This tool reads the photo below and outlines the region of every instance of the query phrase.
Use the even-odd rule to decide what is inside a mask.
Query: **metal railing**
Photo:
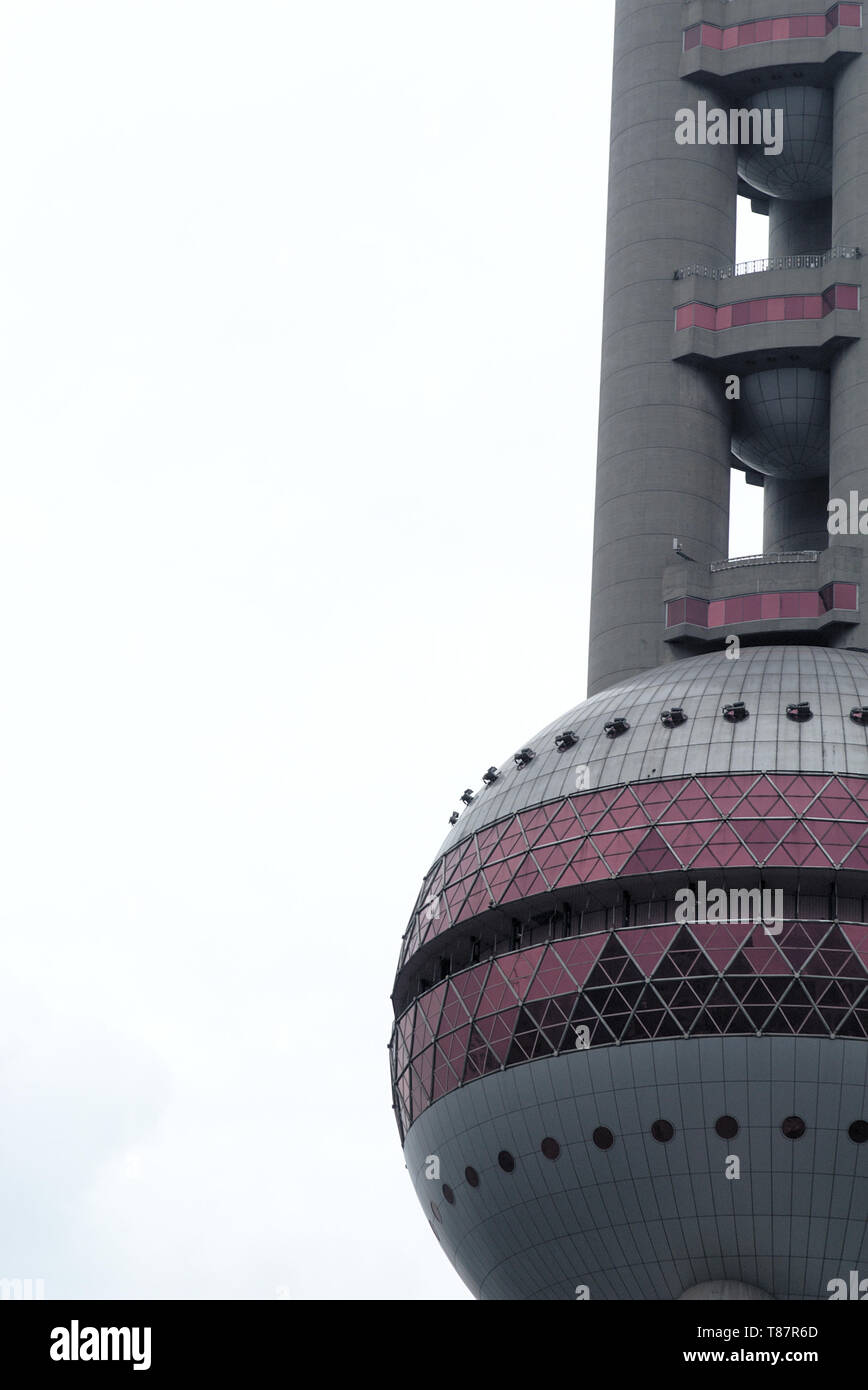
[[[715,267],[698,264],[680,268],[674,272],[674,278],[678,280],[693,276],[721,280],[773,270],[800,269],[818,269],[835,260],[861,258],[860,247],[836,247],[821,253],[808,253],[751,260],[724,267]]]
[[[816,562],[819,552],[815,550],[802,550],[802,551],[761,554],[739,557],[718,562],[710,563],[709,570],[713,573],[749,566],[763,564],[773,564],[807,562]]]

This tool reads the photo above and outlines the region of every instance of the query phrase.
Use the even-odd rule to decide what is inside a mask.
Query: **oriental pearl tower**
[[[862,4],[790,0],[616,0],[615,37],[588,698],[521,740],[482,775],[429,866],[400,947],[390,1053],[393,1105],[409,1175],[438,1243],[476,1298],[534,1300],[827,1299],[853,1269],[868,1274],[868,622],[861,614],[868,546],[858,524],[830,528],[830,502],[844,501],[851,521],[868,495],[868,348],[861,335],[861,249],[868,245],[868,59],[863,53]],[[763,554],[728,556],[731,470],[764,490]],[[737,196],[769,218],[769,257],[734,265]],[[674,138],[683,110],[743,113],[740,142]],[[781,150],[771,155],[752,136],[751,113],[771,110],[782,123]],[[754,908],[771,897],[781,908],[772,920]]]

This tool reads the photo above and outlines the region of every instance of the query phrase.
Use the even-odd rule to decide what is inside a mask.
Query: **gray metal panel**
[[[604,691],[563,714],[519,746],[531,746],[537,755],[527,767],[518,770],[511,758],[501,764],[499,781],[481,790],[444,841],[440,854],[469,835],[512,811],[572,794],[576,789],[576,766],[588,764],[592,789],[629,781],[693,773],[763,770],[839,771],[868,777],[868,732],[848,719],[851,707],[868,703],[868,654],[844,649],[774,646],[742,648],[739,660],[730,661],[720,651],[671,663]],[[721,717],[722,704],[743,698],[751,712],[748,720],[731,726]],[[809,699],[815,716],[805,724],[788,721],[784,712],[787,702]],[[660,725],[660,712],[673,704],[682,705],[688,718],[685,724],[671,731]],[[619,714],[630,724],[628,732],[611,740],[604,735],[604,723]],[[572,728],[579,738],[576,746],[562,753],[553,745],[556,732]]]
[[[576,1285],[588,1284],[592,1299],[672,1299],[705,1280],[733,1279],[757,1286],[777,1299],[827,1299],[827,1282],[859,1267],[868,1276],[868,1144],[856,1145],[846,1135],[851,1121],[868,1116],[868,1052],[862,1042],[797,1038],[703,1038],[639,1044],[543,1059],[475,1081],[433,1104],[410,1129],[404,1155],[421,1202],[448,1256],[477,1297],[500,1299],[574,1299]],[[722,1140],[712,1128],[721,1113],[734,1115],[741,1127],[734,1140]],[[800,1114],[808,1128],[801,1139],[786,1139],[779,1125],[790,1114]],[[675,1137],[666,1144],[651,1138],[650,1125],[660,1117],[675,1125]],[[595,1148],[590,1135],[603,1123],[617,1136],[608,1152]],[[539,1144],[548,1135],[562,1146],[556,1162],[543,1158]],[[440,1181],[425,1179],[425,1159],[435,1153],[441,1161]],[[732,1153],[742,1160],[739,1180],[724,1177],[725,1159]],[[516,1157],[514,1173],[498,1168],[497,1153],[505,1148]],[[468,1163],[480,1173],[480,1187],[472,1190],[463,1176]],[[442,1199],[441,1182],[454,1188],[454,1206]],[[432,1218],[432,1199],[441,1219]]]

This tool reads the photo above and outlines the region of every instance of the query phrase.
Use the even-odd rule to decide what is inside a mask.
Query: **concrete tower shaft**
[[[619,0],[616,10],[606,267],[590,647],[590,693],[668,659],[661,623],[661,576],[672,555],[673,535],[700,564],[723,559],[727,555],[729,488],[729,409],[716,380],[701,369],[672,362],[672,276],[676,266],[698,261],[724,266],[735,258],[736,150],[725,146],[677,147],[674,138],[674,112],[705,97],[702,88],[679,77],[684,9],[681,0]]]
[[[590,694],[649,668],[723,644],[731,633],[760,642],[773,634],[824,645],[868,648],[858,599],[868,543],[858,532],[829,539],[826,505],[830,496],[868,496],[868,350],[861,340],[861,247],[868,245],[868,72],[862,54],[862,5],[847,1],[820,12],[814,0],[789,0],[783,17],[767,0],[617,0],[589,675]],[[749,481],[764,487],[764,557],[728,576],[720,571],[727,556],[730,467],[745,469]],[[769,259],[735,266],[734,227],[738,192],[769,216]],[[710,109],[760,117],[714,143],[702,117]],[[729,620],[742,609],[725,601],[746,595],[765,596],[741,626]],[[676,141],[677,112],[696,113],[695,137]],[[766,117],[778,122],[783,138],[773,150],[758,133]],[[734,400],[726,392],[734,376],[741,394]],[[788,564],[769,570],[769,557]]]
[[[832,223],[832,244],[868,248],[868,63],[863,55],[843,69],[834,87],[834,145]],[[850,491],[856,491],[861,499],[868,499],[868,343],[862,338],[837,355],[831,366],[829,495],[833,498],[849,498]],[[830,547],[859,548],[860,594],[866,595],[868,537],[831,536]],[[863,614],[858,624],[846,628],[836,645],[868,649],[868,628]]]

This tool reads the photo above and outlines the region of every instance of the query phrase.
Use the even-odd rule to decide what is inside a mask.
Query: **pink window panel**
[[[743,620],[743,597],[739,596],[725,599],[725,622],[738,622]]]
[[[824,14],[803,15],[756,20],[723,28],[709,23],[695,24],[683,32],[683,45],[685,52],[702,45],[715,50],[729,50],[754,43],[810,37],[823,37],[840,25],[846,27],[862,27],[861,4],[842,3],[833,6]]]
[[[721,626],[725,621],[725,600],[709,601],[707,615],[707,623],[709,627]]]
[[[814,616],[804,611],[805,602],[810,599],[810,595],[796,592],[794,593],[784,593],[780,595],[780,618],[793,618],[803,616]],[[819,605],[819,597],[815,595],[816,604]]]
[[[719,331],[727,328],[761,323],[822,318],[834,308],[857,310],[859,306],[859,287],[854,285],[834,285],[822,295],[797,295],[742,301],[716,309],[708,304],[696,302],[680,306],[675,311],[676,331],[693,326]]]
[[[707,625],[708,617],[708,604],[707,600],[690,597],[686,598],[686,621],[703,626]]]
[[[685,621],[685,608],[686,600],[682,598],[677,600],[667,602],[666,609],[666,626],[671,627]]]
[[[758,594],[746,595],[743,600],[743,620],[748,621],[759,620],[762,616],[761,608],[762,596]]]
[[[858,607],[857,585],[848,583],[835,583],[833,587],[833,606],[836,608],[856,611]]]
[[[776,618],[780,616],[780,595],[775,593],[760,595],[761,603],[761,616],[763,619]]]
[[[780,594],[780,614],[781,618],[790,618],[798,616],[798,594]]]
[[[834,286],[834,301],[835,307],[842,309],[857,310],[859,307],[859,289],[857,285],[841,285]]]

